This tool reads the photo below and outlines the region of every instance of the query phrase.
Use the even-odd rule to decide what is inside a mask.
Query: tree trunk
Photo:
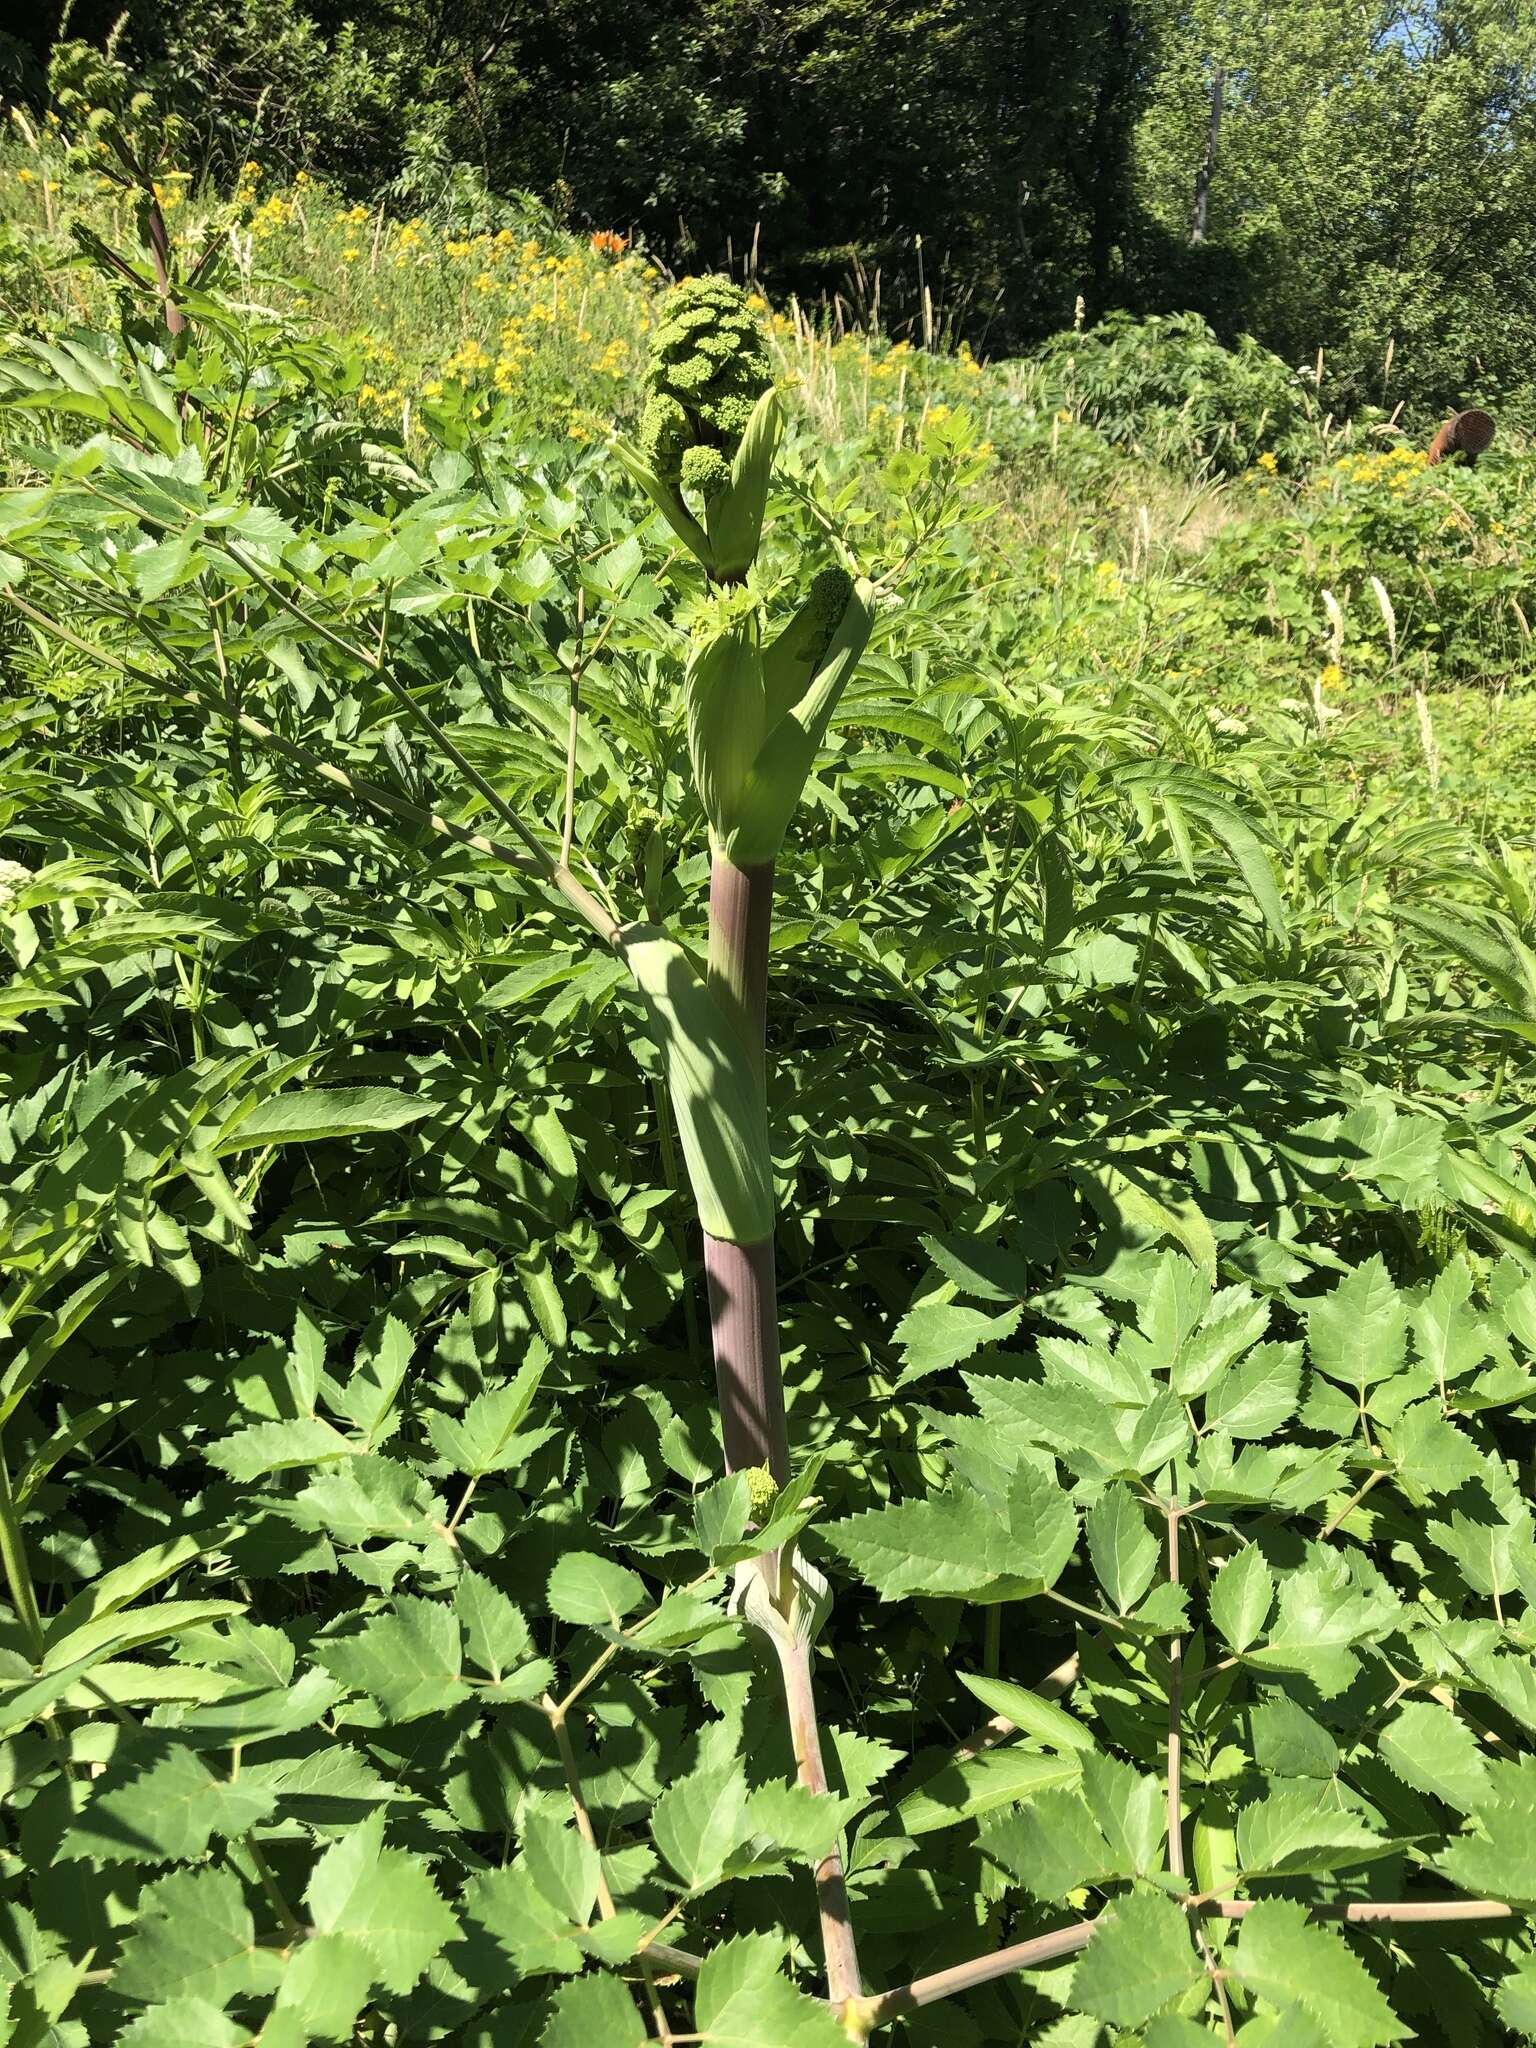
[[[1211,87],[1210,113],[1204,157],[1196,176],[1189,239],[1190,247],[1203,245],[1207,238],[1210,187],[1217,161],[1224,99],[1225,75],[1224,66],[1218,64],[1214,70]]]

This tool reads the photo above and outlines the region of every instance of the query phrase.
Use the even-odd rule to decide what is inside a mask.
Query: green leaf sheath
[[[635,925],[622,929],[617,944],[645,1006],[650,1032],[664,1058],[671,1101],[700,1218],[707,1236],[752,1245],[772,1235],[774,1205],[765,1103],[760,1073],[736,1024],[680,946],[666,934],[653,926]]]

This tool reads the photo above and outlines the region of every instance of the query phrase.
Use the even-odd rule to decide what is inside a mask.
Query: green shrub
[[[1299,467],[1312,454],[1314,412],[1300,374],[1245,335],[1231,349],[1222,345],[1197,313],[1138,318],[1121,312],[1086,330],[1058,335],[1042,346],[1037,358],[1058,389],[1062,403],[1118,447],[1181,466],[1232,475],[1249,467],[1266,450],[1287,470]]]

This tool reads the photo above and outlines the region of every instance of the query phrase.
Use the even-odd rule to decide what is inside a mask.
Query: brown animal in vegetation
[[[1456,414],[1440,427],[1427,452],[1427,464],[1432,466],[1457,453],[1461,454],[1467,467],[1473,466],[1480,454],[1486,451],[1494,436],[1495,429],[1493,420],[1485,411],[1474,408]]]

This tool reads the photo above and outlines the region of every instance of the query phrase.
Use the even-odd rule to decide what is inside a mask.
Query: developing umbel
[[[684,279],[663,300],[660,323],[653,335],[645,381],[648,394],[640,430],[640,446],[651,468],[664,480],[710,498],[730,484],[732,464],[755,407],[773,381],[763,333],[740,288],[720,277]]]
[[[742,583],[758,552],[773,459],[782,424],[765,334],[742,292],[726,278],[684,279],[663,300],[660,324],[653,333],[645,379],[646,398],[637,441],[615,443],[619,457],[718,586]]]

